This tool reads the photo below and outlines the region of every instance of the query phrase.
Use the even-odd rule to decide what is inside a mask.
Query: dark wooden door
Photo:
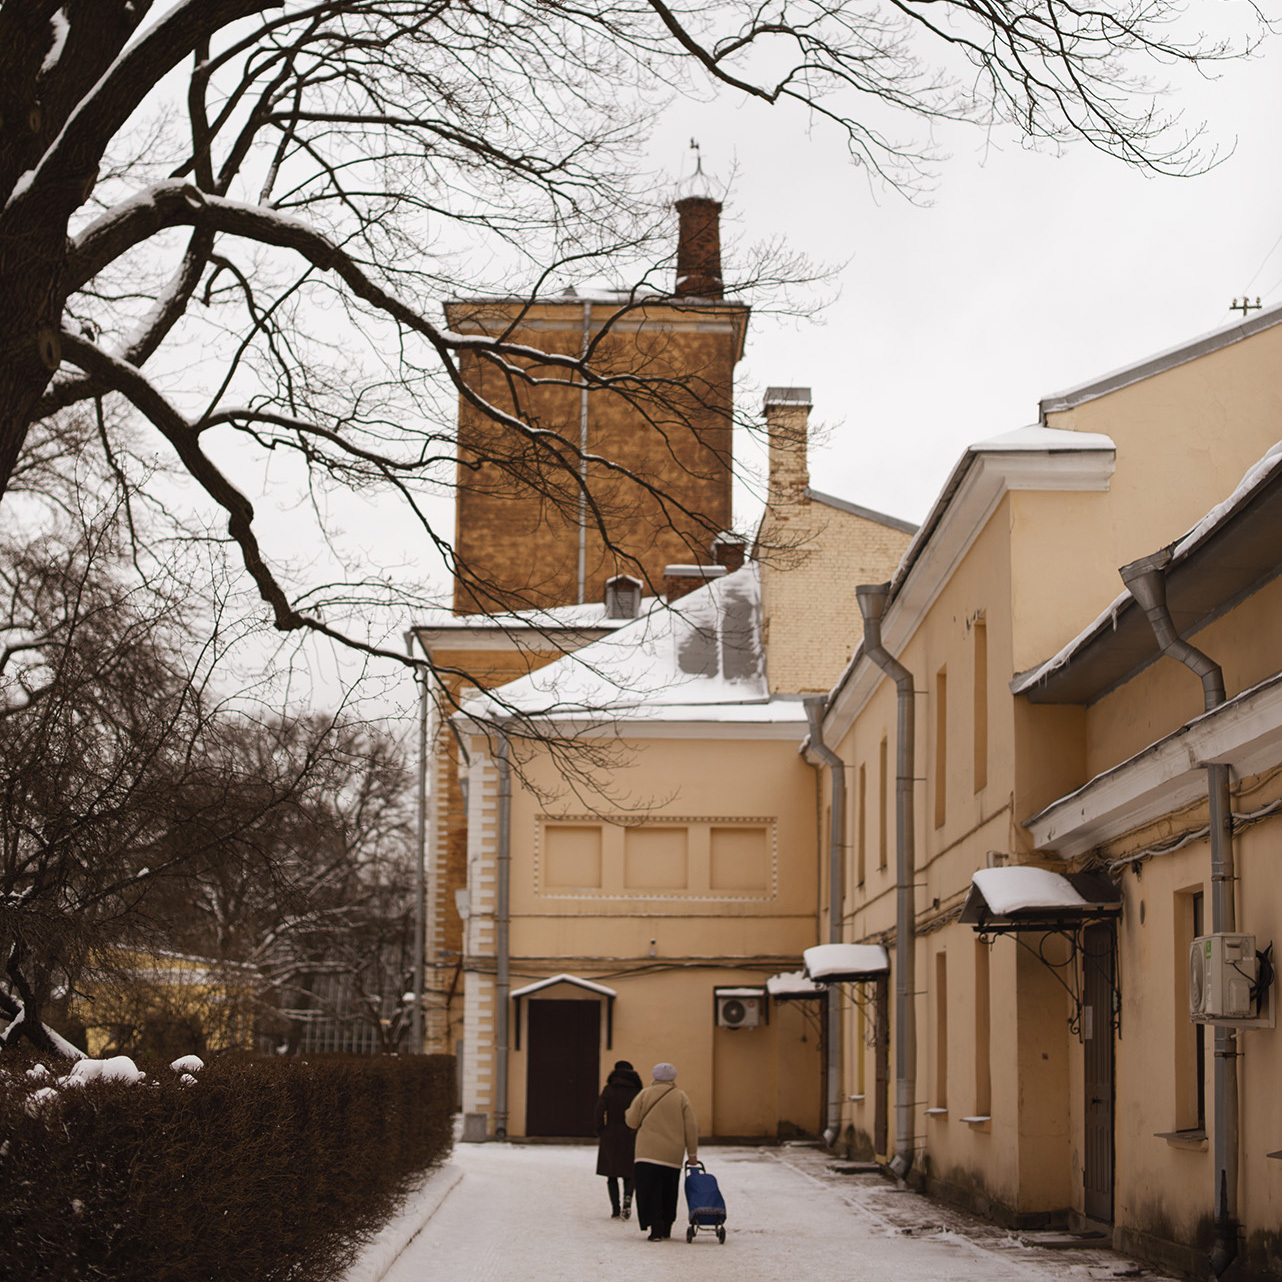
[[[888,1122],[889,1116],[889,1020],[890,1010],[888,977],[882,976],[875,981],[875,1077],[874,1110],[874,1149],[877,1154],[889,1156]]]
[[[1113,1014],[1114,968],[1113,929],[1111,925],[1089,925],[1083,933],[1083,996],[1082,1027],[1084,1050],[1085,1118],[1084,1157],[1084,1211],[1087,1218],[1111,1225],[1113,1218],[1114,1115],[1114,1025]]]
[[[579,1137],[592,1135],[595,1103],[598,1095],[600,1028],[600,1004],[596,1000],[532,1000],[528,1002],[527,1136]]]

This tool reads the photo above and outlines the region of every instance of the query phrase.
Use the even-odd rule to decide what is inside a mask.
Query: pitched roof
[[[623,717],[719,719],[736,718],[802,720],[802,710],[796,702],[770,701],[762,640],[760,584],[757,565],[750,564],[618,629],[610,635],[505,686],[481,694],[464,704],[463,715],[483,719],[515,713],[530,716],[600,720]]]

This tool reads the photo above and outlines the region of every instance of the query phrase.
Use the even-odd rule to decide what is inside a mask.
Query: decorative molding
[[[626,820],[594,814],[555,815],[540,813],[536,818],[533,852],[533,874],[534,893],[538,898],[571,901],[677,903],[701,904],[718,903],[767,903],[778,899],[779,886],[777,818],[769,816],[658,816]],[[679,890],[619,890],[612,888],[547,889],[542,886],[544,831],[551,824],[610,826],[619,828],[668,827],[689,830],[694,826],[760,828],[766,829],[769,862],[768,889],[761,891],[726,892]]]

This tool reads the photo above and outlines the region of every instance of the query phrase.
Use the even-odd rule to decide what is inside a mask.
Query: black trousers
[[[679,1169],[645,1161],[636,1161],[634,1171],[637,1219],[641,1230],[649,1229],[667,1235],[676,1219],[678,1191],[681,1173]]]
[[[610,1176],[607,1179],[607,1188],[612,1208],[617,1214],[620,1210],[619,1182],[622,1181],[624,1197],[630,1203],[633,1196],[633,1179],[625,1176],[621,1177]]]

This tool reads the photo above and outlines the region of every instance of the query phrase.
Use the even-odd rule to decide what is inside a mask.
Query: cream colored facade
[[[610,810],[572,795],[550,757],[540,752],[513,775],[510,826],[508,949],[511,993],[566,975],[522,1000],[508,999],[507,1030],[500,1030],[498,1008],[499,767],[482,735],[470,739],[470,831],[483,835],[472,843],[465,971],[467,1005],[463,1084],[464,1112],[485,1115],[488,1134],[585,1134],[559,1121],[568,1093],[579,1090],[580,1116],[589,1119],[597,1091],[617,1058],[629,1059],[643,1072],[660,1059],[677,1064],[705,1135],[769,1137],[817,1133],[820,1122],[819,1029],[802,1004],[775,1005],[760,1027],[718,1028],[714,998],[716,987],[761,987],[768,976],[792,966],[816,935],[814,788],[812,773],[796,752],[801,724],[791,718],[733,723],[665,722],[661,729],[629,727],[629,738],[611,745],[616,779],[645,809]],[[544,1004],[570,1001],[586,1007],[595,1050],[584,1070],[549,1071],[564,1048],[540,1046],[541,1029],[532,1022]],[[529,1090],[554,1093],[538,1116],[531,1113]],[[496,1076],[505,1062],[505,1101]]]
[[[1237,828],[1236,930],[1254,933],[1261,951],[1279,932],[1282,742],[1271,692],[1280,679],[1282,524],[1262,528],[1238,485],[1282,434],[1282,312],[1276,311],[1043,403],[1041,425],[975,446],[963,457],[891,582],[880,627],[885,648],[914,678],[913,994],[890,1001],[889,1028],[869,1029],[871,985],[847,985],[845,1087],[840,1128],[850,1146],[890,1159],[905,1134],[913,1179],[1014,1225],[1102,1223],[1122,1249],[1201,1273],[1213,1240],[1215,1173],[1211,1032],[1200,1061],[1187,1011],[1187,959],[1197,910],[1203,935],[1212,932],[1205,761],[1229,762]],[[861,647],[827,702],[822,741],[842,758],[847,792],[843,910],[848,941],[886,944],[896,973],[896,686]],[[1238,1276],[1281,1276],[1282,1152],[1279,1033],[1259,1020],[1237,1037],[1241,1143],[1235,1214]],[[977,870],[1028,864],[1064,872],[1105,871],[1121,892],[1120,917],[1100,908],[1066,911],[1061,932],[982,933],[959,919]],[[1202,685],[1186,667],[1158,653],[1152,630],[1118,578],[1118,566],[1177,542],[1225,500],[1223,531],[1178,547],[1170,572],[1176,624],[1223,665],[1229,703],[1203,718]],[[887,1043],[894,1092],[874,1089],[877,1042]],[[1115,931],[1116,947],[1085,958]],[[1206,1082],[1198,1115],[1198,1064]]]

